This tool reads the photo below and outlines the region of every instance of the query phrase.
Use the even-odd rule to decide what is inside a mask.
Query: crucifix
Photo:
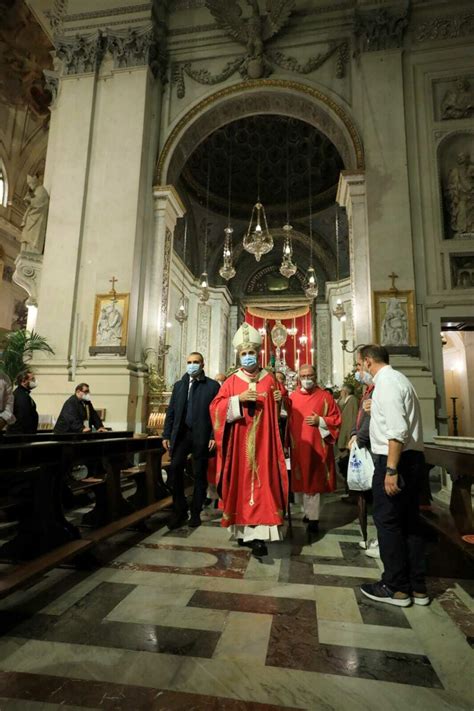
[[[396,286],[395,285],[395,280],[399,278],[397,274],[396,275],[392,269],[392,273],[387,277],[390,278],[392,280],[392,284],[390,290],[392,292],[398,292],[398,290]]]
[[[114,300],[116,296],[115,283],[119,282],[117,281],[119,280],[114,277],[116,276],[113,276],[109,281],[112,285],[110,292],[112,295]]]

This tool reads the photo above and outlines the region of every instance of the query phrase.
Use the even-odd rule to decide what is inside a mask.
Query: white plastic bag
[[[371,489],[372,485],[372,480],[374,472],[374,464],[370,453],[367,448],[359,448],[355,441],[351,447],[348,468],[348,476],[347,483],[349,491],[366,491]]]

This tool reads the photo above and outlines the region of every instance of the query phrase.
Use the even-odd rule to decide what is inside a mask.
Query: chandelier
[[[300,344],[303,348],[307,345],[308,341],[308,337],[303,333],[298,339]]]
[[[293,228],[289,223],[289,124],[290,120],[288,117],[287,121],[286,160],[286,224],[283,226],[284,236],[282,262],[280,268],[280,273],[288,279],[296,273],[297,267],[292,260],[293,253],[291,233]]]
[[[202,272],[202,273],[199,279],[199,286],[200,290],[199,299],[201,303],[206,303],[209,299],[210,294],[209,293],[209,287],[208,276],[207,272]]]
[[[308,153],[308,172],[309,194],[309,228],[310,250],[310,265],[306,273],[304,290],[307,297],[313,299],[317,297],[319,292],[318,282],[315,271],[313,267],[313,245],[312,222],[312,192],[311,169],[311,159]]]
[[[336,202],[335,230],[336,236],[336,272],[337,282],[339,283],[340,274],[339,273],[339,216],[338,205]],[[345,322],[347,317],[342,300],[338,297],[335,307],[332,312],[337,319],[343,323]]]
[[[186,256],[187,234],[187,218],[185,218],[184,238],[183,255],[183,267],[182,276],[181,291],[181,295],[179,303],[178,308],[175,314],[175,319],[181,324],[185,322],[188,318],[187,305],[184,294],[185,261]]]
[[[233,229],[230,225],[231,201],[232,164],[232,142],[230,142],[229,151],[229,168],[228,191],[228,222],[227,226],[224,230],[225,236],[223,254],[223,263],[219,270],[220,276],[227,281],[235,277],[236,271],[233,265],[233,256],[232,239]]]
[[[262,255],[267,254],[273,247],[273,239],[268,229],[266,214],[263,204],[259,201],[253,206],[248,228],[243,241],[243,246],[246,251],[254,255],[257,262],[261,259]]]

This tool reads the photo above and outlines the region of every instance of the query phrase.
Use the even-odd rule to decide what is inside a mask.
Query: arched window
[[[7,181],[5,172],[3,164],[0,158],[0,206],[7,207]]]

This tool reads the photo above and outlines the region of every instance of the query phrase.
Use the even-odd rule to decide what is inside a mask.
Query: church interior
[[[471,491],[474,473],[474,14],[469,0],[0,0],[0,709],[230,710],[313,709],[472,709],[474,696],[474,520]],[[334,441],[337,485],[322,495],[319,529],[311,536],[298,494],[289,494],[279,542],[269,538],[268,555],[258,557],[224,530],[223,484],[210,485],[198,525],[167,526],[174,499],[173,451],[166,433],[177,382],[190,378],[189,355],[200,355],[206,377],[230,382],[243,363],[235,334],[244,323],[258,331],[257,366],[262,373],[283,374],[287,396],[301,387],[300,368],[311,365],[319,387],[345,406],[348,396],[364,399],[357,361],[362,346],[377,343],[388,351],[391,366],[411,382],[422,414],[425,461],[420,521],[426,552],[427,606],[396,607],[366,600],[360,587],[378,581],[385,569],[380,555],[369,556],[369,542],[378,540],[372,505],[350,495],[340,463],[349,449]],[[2,415],[4,391],[23,387],[21,377],[30,372],[37,420],[33,431],[12,430]],[[59,427],[65,403],[78,397],[87,417],[76,432]],[[187,501],[198,479],[195,452],[183,464]],[[292,481],[288,434],[278,441]],[[89,425],[91,397],[98,420]]]

